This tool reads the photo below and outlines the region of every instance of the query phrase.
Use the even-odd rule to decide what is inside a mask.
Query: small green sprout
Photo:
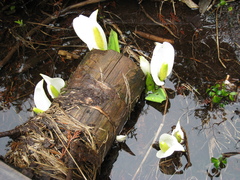
[[[10,6],[10,11],[15,11],[16,7],[14,6]]]
[[[231,5],[229,8],[228,6],[228,10],[230,13],[233,9],[233,7]]]
[[[218,158],[212,157],[211,160],[212,164],[213,163],[215,168],[218,170],[222,169],[226,167],[227,161],[226,157],[223,157],[221,154]]]
[[[115,31],[111,29],[109,37],[108,46],[108,51],[110,49],[120,53],[119,43],[118,39],[118,35]]]
[[[21,27],[25,25],[23,22],[23,20],[16,20],[18,21],[13,21],[16,23],[20,25]]]
[[[220,0],[220,1],[217,5],[218,7],[222,6],[227,5],[227,2],[224,0]]]
[[[236,94],[237,96],[237,92],[232,92],[228,90],[227,89],[225,84],[223,83],[219,84],[217,84],[213,86],[212,86],[206,90],[207,93],[210,97],[212,101],[212,103],[217,104],[218,104],[222,107],[224,107],[225,103],[226,105],[228,101],[234,101],[235,97]]]

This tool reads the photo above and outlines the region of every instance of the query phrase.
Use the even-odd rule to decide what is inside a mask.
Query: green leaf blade
[[[159,89],[154,92],[155,93],[150,94],[149,93],[145,99],[149,101],[160,103],[161,103],[166,100],[167,95],[166,94],[164,89],[163,88],[159,88]]]
[[[120,51],[118,37],[117,33],[113,30],[111,29],[109,38],[108,47],[109,51],[110,49],[120,53]]]
[[[147,91],[154,91],[155,89],[155,84],[152,77],[150,73],[147,73],[146,78],[146,87]]]

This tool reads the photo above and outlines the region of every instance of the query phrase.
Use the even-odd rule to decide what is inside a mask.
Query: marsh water
[[[101,22],[105,27],[112,23],[118,26],[125,38],[125,42],[121,46],[123,53],[134,60],[134,56],[125,49],[127,45],[135,54],[140,52],[151,57],[155,42],[138,36],[133,31],[142,31],[150,34],[175,40],[174,47],[176,51],[173,72],[166,81],[165,86],[170,100],[161,104],[147,102],[141,99],[128,122],[128,127],[123,128],[123,133],[129,132],[125,144],[114,143],[110,151],[102,170],[103,177],[108,177],[113,180],[148,179],[239,179],[240,171],[240,155],[234,155],[229,157],[225,168],[215,174],[213,165],[210,160],[212,156],[217,158],[223,153],[239,153],[240,123],[240,105],[238,97],[235,102],[230,102],[223,107],[211,104],[205,90],[219,81],[225,79],[228,74],[239,87],[240,69],[239,1],[233,2],[217,10],[213,8],[202,15],[196,10],[192,10],[184,4],[179,2],[175,3],[176,15],[173,14],[173,8],[171,2],[165,2],[161,9],[162,16],[159,16],[161,1],[143,1],[140,6],[138,1],[121,1],[112,1],[89,5],[73,11],[48,25],[56,28],[45,27],[44,33],[40,32],[32,38],[41,39],[31,46],[23,41],[19,48],[11,59],[1,68],[0,85],[1,100],[0,115],[0,131],[10,130],[26,121],[35,114],[31,111],[34,106],[33,93],[35,85],[40,79],[39,73],[47,74],[56,77],[61,77],[66,81],[87,50],[85,46],[75,35],[71,25],[72,19],[81,13],[89,14],[93,9],[101,8]],[[17,41],[21,41],[23,36],[29,29],[43,14],[38,10],[35,15],[33,7],[30,11],[33,1],[19,1],[18,3],[10,4],[6,2],[1,4],[1,15],[5,18],[1,20],[0,47],[2,48],[1,59],[5,57]],[[186,169],[184,167],[188,160],[183,156],[179,157],[180,164],[173,173],[167,173],[159,169],[159,160],[156,156],[157,150],[151,147],[155,140],[158,140],[161,134],[168,133],[179,119],[188,139],[189,153],[192,166]],[[39,62],[31,64],[30,62],[39,58],[42,52],[50,54],[60,49],[72,52],[77,47],[80,58],[76,60],[65,59],[55,53]],[[0,138],[0,155],[5,155],[9,138]],[[226,68],[219,62],[216,38],[216,14],[221,59]],[[178,38],[173,37],[166,29],[161,27],[151,19],[147,17],[146,13],[150,15],[156,22],[163,22]],[[39,1],[38,6],[42,8],[47,6],[46,11],[51,12],[51,6],[57,11],[57,6],[45,5]],[[26,26],[20,27],[12,20],[24,19]],[[15,6],[16,11],[9,14],[8,6]],[[30,64],[31,68],[25,69],[26,65]],[[167,111],[163,113],[166,105]],[[229,7],[233,8],[229,12]],[[56,38],[54,42],[51,38]]]

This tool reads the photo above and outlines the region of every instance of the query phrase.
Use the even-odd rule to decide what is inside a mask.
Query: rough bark
[[[144,75],[139,67],[133,61],[118,53],[113,51],[103,51],[93,50],[86,55],[68,81],[67,86],[58,98],[54,99],[53,103],[49,110],[32,118],[28,122],[4,134],[14,138],[10,145],[11,148],[5,157],[5,161],[23,169],[25,173],[32,178],[40,179],[45,176],[57,179],[95,179],[98,170],[113,142],[127,120],[131,111],[141,94],[145,85],[144,80]]]

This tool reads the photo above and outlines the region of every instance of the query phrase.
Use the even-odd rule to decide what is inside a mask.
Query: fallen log
[[[95,179],[102,162],[112,144],[126,122],[132,109],[140,96],[144,88],[144,75],[139,67],[131,60],[121,54],[111,50],[105,51],[93,50],[86,55],[70,78],[67,84],[60,96],[54,100],[49,110],[34,117],[24,124],[10,131],[0,133],[0,137],[9,136],[14,139],[10,144],[11,149],[7,153],[4,160],[8,163],[23,169],[24,174],[33,179],[42,179],[46,177],[56,179]]]

